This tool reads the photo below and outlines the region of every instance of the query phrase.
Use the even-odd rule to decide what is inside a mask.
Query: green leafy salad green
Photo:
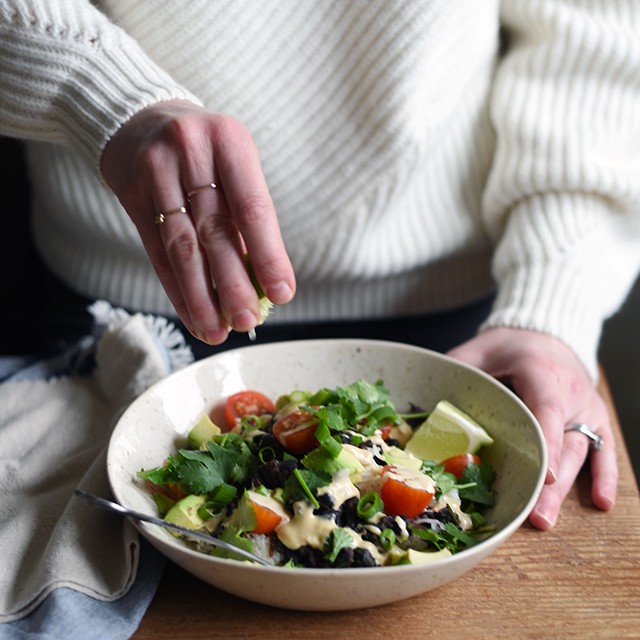
[[[444,400],[428,412],[413,406],[405,413],[398,413],[383,382],[355,381],[352,385],[308,392],[296,390],[274,401],[257,390],[244,390],[225,398],[225,424],[217,425],[205,414],[189,432],[189,446],[175,451],[158,467],[139,471],[138,478],[146,483],[163,518],[190,529],[202,531],[267,558],[279,566],[322,568],[367,567],[426,562],[462,551],[492,532],[482,513],[494,503],[494,469],[478,455],[493,442],[490,435],[469,416]],[[216,547],[184,541],[211,555],[234,555]],[[425,452],[438,450],[438,459],[429,459]]]

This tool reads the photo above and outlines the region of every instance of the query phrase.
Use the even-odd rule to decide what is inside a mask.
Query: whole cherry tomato
[[[441,462],[445,471],[452,474],[458,478],[462,476],[465,468],[471,464],[481,464],[481,459],[476,454],[466,453],[450,457]]]

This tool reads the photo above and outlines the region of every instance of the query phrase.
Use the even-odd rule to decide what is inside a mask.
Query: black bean
[[[252,476],[252,482],[256,485],[263,485],[270,489],[275,489],[284,485],[287,479],[291,474],[293,470],[290,464],[280,461],[282,460],[274,459],[258,466],[255,470]]]
[[[353,560],[352,567],[372,567],[379,566],[377,562],[371,553],[366,549],[359,547],[354,549]]]

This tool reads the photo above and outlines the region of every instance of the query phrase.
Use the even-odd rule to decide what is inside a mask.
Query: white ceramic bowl
[[[462,552],[427,564],[372,568],[328,569],[290,569],[270,567],[213,557],[193,551],[163,529],[144,524],[137,525],[141,533],[158,549],[179,566],[220,589],[252,601],[291,609],[328,611],[369,607],[396,601],[433,589],[468,571],[506,541],[526,519],[542,487],[546,466],[546,450],[541,430],[532,414],[516,396],[488,375],[448,357],[421,348],[390,342],[345,339],[298,341],[250,346],[221,353],[196,363],[155,384],[130,405],[115,427],[108,451],[108,475],[115,498],[126,507],[156,516],[156,508],[151,498],[135,480],[138,470],[157,466],[181,444],[181,440],[204,412],[212,410],[229,394],[246,388],[259,390],[274,398],[295,389],[313,390],[346,385],[363,378],[372,382],[383,380],[397,408],[403,410],[412,402],[428,410],[444,397],[463,409],[486,427],[496,442],[482,455],[496,468],[496,503],[487,519],[498,528],[494,536]]]

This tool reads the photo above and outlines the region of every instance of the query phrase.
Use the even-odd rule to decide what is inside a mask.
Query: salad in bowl
[[[225,398],[223,425],[216,424],[206,412],[188,434],[188,445],[168,457],[162,465],[138,473],[167,522],[206,533],[267,559],[277,566],[316,568],[353,568],[422,563],[445,557],[478,543],[493,531],[481,512],[494,504],[494,468],[480,459],[478,451],[494,441],[486,430],[445,399],[428,412],[414,405],[399,413],[382,381],[372,382],[360,379],[344,387],[322,388],[313,392],[295,390],[273,399],[257,390],[241,390]],[[184,540],[203,553],[240,558],[220,548]]]
[[[133,520],[133,525],[160,553],[193,575],[238,597],[273,606],[310,611],[334,611],[382,605],[420,594],[463,575],[504,544],[525,520],[544,485],[546,452],[543,433],[530,411],[509,389],[481,371],[439,353],[409,345],[374,340],[338,339],[289,341],[228,350],[192,364],[153,385],[130,404],[114,428],[107,454],[107,471],[114,498],[123,507],[153,517],[176,521],[207,540],[203,546],[174,535],[166,528]],[[207,541],[214,537],[232,542],[232,549],[250,549],[261,561],[248,561],[214,549]]]

